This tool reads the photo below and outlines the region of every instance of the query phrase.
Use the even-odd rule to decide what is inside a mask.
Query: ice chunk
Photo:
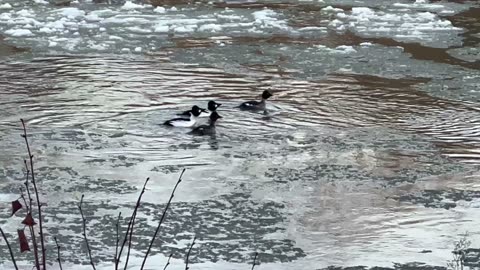
[[[44,0],[34,0],[35,3],[40,4],[48,4],[48,2]]]
[[[253,12],[253,16],[256,24],[263,28],[277,28],[286,30],[290,29],[286,22],[275,17],[278,15],[275,11],[268,9],[263,9],[265,10],[257,11]]]
[[[140,4],[136,4],[131,1],[126,1],[124,5],[120,8],[124,10],[128,10],[141,9],[146,8],[146,6]]]
[[[181,33],[185,33],[194,32],[196,30],[197,26],[198,25],[186,25],[182,26],[178,26],[174,28],[174,32]]]
[[[100,17],[95,13],[91,13],[85,16],[85,20],[91,22],[95,22],[103,20],[101,17]]]
[[[215,32],[220,31],[222,30],[222,26],[218,24],[203,24],[205,25],[201,25],[198,30],[204,32],[202,31]]]
[[[69,18],[74,19],[72,18],[83,17],[85,14],[86,13],[82,10],[81,10],[77,8],[69,7],[68,8],[64,8],[60,9],[61,14],[66,17]]]
[[[33,36],[33,34],[30,30],[26,29],[10,29],[6,31],[5,30],[5,34],[15,37],[22,37],[29,36]]]
[[[48,27],[43,27],[39,29],[40,34],[41,33],[45,33],[49,34],[54,32],[56,31]]]
[[[141,52],[142,50],[142,48],[141,47],[137,47],[133,50],[136,52]]]
[[[322,11],[333,12],[343,12],[344,10],[339,8],[335,8],[331,6],[326,6],[328,7],[325,7],[321,9]]]
[[[16,12],[17,15],[23,17],[33,17],[33,13],[32,15],[31,11],[24,9],[21,10]]]
[[[353,53],[358,52],[351,46],[342,45],[337,47],[336,46],[336,51],[340,53]]]
[[[132,26],[134,27],[128,27],[127,29],[132,32],[134,33],[145,34],[151,33],[153,31],[149,28],[145,27]]]
[[[369,42],[364,42],[360,43],[360,46],[372,46],[373,44]]]
[[[0,9],[11,9],[12,8],[11,4],[7,3],[3,4],[1,4],[0,7]]]
[[[166,11],[167,10],[163,7],[160,6],[156,7],[153,11],[157,13],[165,13]]]
[[[169,32],[169,26],[165,24],[156,24],[158,25],[154,26],[154,32]]]
[[[49,22],[45,24],[45,27],[59,29],[63,29],[65,27],[64,24],[66,20],[64,19],[66,18],[62,18],[62,19],[52,22]]]

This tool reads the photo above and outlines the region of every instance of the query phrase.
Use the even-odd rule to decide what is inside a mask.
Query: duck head
[[[208,104],[208,110],[213,111],[211,112],[217,111],[215,110],[223,104],[216,103],[215,101],[214,101],[209,101]]]
[[[268,90],[264,90],[266,91],[263,91],[262,95],[262,99],[266,100],[267,99],[271,97],[272,95]]]

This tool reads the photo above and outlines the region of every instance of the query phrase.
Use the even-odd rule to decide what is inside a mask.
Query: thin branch
[[[190,246],[186,256],[185,263],[185,270],[188,270],[189,268],[189,259],[192,249],[195,244],[196,236],[193,239],[193,240]]]
[[[139,196],[130,220],[125,237],[124,241],[120,250],[120,253],[118,259],[119,262],[120,258],[123,248],[128,236],[128,242],[129,242],[124,270],[128,269],[127,268],[130,255],[132,241],[133,229],[135,224],[135,220],[137,215],[138,208],[140,207],[141,199],[145,191],[149,178],[147,178],[145,182],[141,192]]]
[[[116,267],[118,264],[117,265],[117,260],[119,244],[120,239],[119,238],[119,229],[121,216],[121,212],[119,212],[119,213],[116,225],[116,248],[114,260]]]
[[[26,179],[24,184],[26,188],[27,193],[29,201],[29,206],[31,210],[32,208],[33,200],[31,196],[30,190],[28,185],[29,181],[29,175],[30,171],[28,167],[27,161],[24,158],[24,163],[26,170]]]
[[[157,235],[159,232],[162,224],[166,215],[168,209],[174,196],[174,194],[178,186],[181,182],[182,181],[182,177],[185,171],[185,169],[183,169],[177,182],[173,189],[170,197],[166,205],[164,210],[157,227],[153,236],[151,239],[149,246],[147,250],[141,266],[140,270],[143,270],[147,259]]]
[[[32,179],[33,187],[34,185],[34,190],[36,197],[37,205],[38,209],[39,225],[39,231],[41,243],[42,251],[42,262],[43,270],[47,270],[46,263],[46,253],[44,237],[43,228],[43,222],[40,202],[39,195],[35,179],[34,168],[33,156],[31,152],[27,136],[27,133],[25,123],[23,119],[21,119],[21,121],[23,128],[24,133],[23,136],[24,137],[28,153],[30,162],[30,167]]]
[[[34,252],[35,265],[37,270],[41,270],[40,265],[38,251],[38,245],[36,239],[35,231],[32,226],[28,226],[29,230],[32,240]]]
[[[20,187],[20,191],[21,197],[25,205],[26,211],[28,214],[30,211],[30,210],[29,206],[26,201],[23,190],[24,189]]]
[[[256,261],[258,256],[258,252],[256,252],[254,257],[253,264],[251,270],[255,270],[254,269],[256,265]]]
[[[83,234],[87,249],[88,255],[89,255],[90,263],[94,270],[96,270],[93,260],[89,243],[86,232],[86,220],[83,213],[82,206],[83,201],[84,197],[84,194],[82,194],[80,202],[78,206],[79,210],[81,214],[83,225]]]
[[[27,210],[27,214],[30,213],[31,215],[33,209],[32,207],[33,201],[28,184],[29,182],[29,177],[30,171],[28,167],[27,161],[24,158],[24,163],[26,171],[26,179],[24,183],[26,189],[29,202],[29,204],[27,204],[26,200],[23,193],[23,189],[21,187],[21,196],[25,204],[26,210]],[[40,265],[38,248],[38,244],[36,240],[35,232],[33,228],[34,227],[28,227],[33,244],[33,251],[35,263],[36,270],[40,270]]]
[[[55,242],[57,247],[57,262],[58,260],[60,270],[63,270],[61,262],[61,258],[60,251],[61,247],[59,245],[56,237],[54,237]]]
[[[12,261],[16,270],[18,270],[18,265],[17,267],[16,261],[14,255],[14,254],[8,240],[4,232],[1,228],[0,226],[0,233],[2,234],[3,238],[4,239],[6,243],[11,256]]]
[[[163,270],[167,270],[166,269],[170,264],[170,259],[172,258],[173,254],[170,254],[166,264]]]

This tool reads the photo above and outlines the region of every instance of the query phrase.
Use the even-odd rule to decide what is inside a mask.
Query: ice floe
[[[5,34],[15,37],[19,37],[32,36],[33,34],[30,30],[26,29],[10,29],[6,31],[5,30]]]
[[[124,5],[120,9],[127,10],[141,9],[149,7],[148,5],[137,4],[132,2],[133,1],[126,1]]]
[[[143,52],[152,47],[159,48],[173,44],[166,32],[171,35],[195,37],[211,37],[217,35],[242,36],[248,35],[269,36],[277,34],[295,36],[317,36],[325,35],[329,29],[340,32],[351,31],[363,36],[373,36],[390,37],[402,40],[437,43],[444,46],[461,41],[457,36],[462,31],[437,14],[449,11],[450,4],[440,3],[435,4],[416,2],[407,4],[403,3],[392,4],[388,8],[376,9],[365,7],[354,7],[350,10],[331,6],[322,7],[321,12],[329,16],[319,21],[319,25],[305,25],[297,26],[291,23],[292,15],[289,10],[265,8],[261,9],[236,9],[228,8],[222,9],[209,7],[205,9],[188,6],[178,7],[154,6],[137,1],[129,0],[120,5],[99,5],[91,1],[81,1],[68,7],[60,7],[52,5],[44,5],[44,0],[34,0],[37,5],[29,5],[17,2],[4,3],[0,5],[0,34],[4,33],[9,42],[30,46],[35,50],[44,50],[46,45],[45,40],[57,39],[58,47],[66,50],[71,47],[73,52],[83,52],[106,47],[121,53],[123,47],[135,48],[139,44],[148,44],[142,51]],[[87,42],[92,39],[96,45],[106,43],[104,47],[93,46]],[[62,39],[68,40],[73,37],[79,39],[74,41],[62,41]],[[23,39],[26,35],[30,39]],[[446,40],[446,44],[441,43]]]
[[[432,44],[437,42],[439,46],[448,46],[461,41],[459,39],[455,40],[455,35],[461,33],[462,29],[454,26],[449,20],[440,17],[434,13],[426,11],[411,11],[407,13],[401,12],[394,10],[380,11],[365,7],[353,7],[350,13],[339,12],[334,20],[329,23],[329,27],[338,31],[350,30],[364,36],[383,36],[395,38],[408,41],[415,41]],[[447,40],[446,44],[438,43],[439,40]],[[453,35],[453,37],[445,37],[445,35]]]
[[[11,9],[12,8],[11,4],[7,3],[2,4],[0,5],[0,9]]]

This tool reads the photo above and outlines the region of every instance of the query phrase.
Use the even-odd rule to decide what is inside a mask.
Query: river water
[[[62,247],[62,260],[69,269],[90,269],[81,231],[81,219],[76,206],[83,193],[92,253],[99,268],[111,269],[115,248],[115,222],[119,211],[129,216],[146,177],[150,177],[133,239],[133,258],[128,269],[137,269],[172,189],[183,167],[186,171],[148,264],[149,269],[162,269],[169,254],[173,254],[170,269],[184,269],[184,257],[194,235],[198,239],[191,256],[191,269],[250,269],[255,251],[259,253],[257,269],[319,269],[331,266],[426,268],[433,266],[446,267],[455,243],[467,232],[472,243],[467,252],[467,265],[480,267],[480,189],[478,169],[480,162],[480,33],[480,5],[475,1],[350,1],[231,1],[223,2],[157,1],[147,2],[97,1],[0,1],[0,32],[4,36],[0,49],[0,207],[0,224],[14,242],[22,216],[9,218],[11,201],[17,199],[25,174],[22,160],[27,156],[21,136],[20,117],[26,120],[36,163],[36,171],[45,211],[47,247],[54,250],[54,235]],[[222,103],[216,137],[191,137],[185,129],[166,128],[160,124],[195,104],[205,107],[209,99]],[[266,114],[242,112],[235,108],[241,101],[258,98],[263,89],[273,92]],[[2,269],[12,269],[3,239],[0,243]],[[23,268],[30,269],[31,252],[18,257]],[[53,251],[48,259],[57,270]]]

